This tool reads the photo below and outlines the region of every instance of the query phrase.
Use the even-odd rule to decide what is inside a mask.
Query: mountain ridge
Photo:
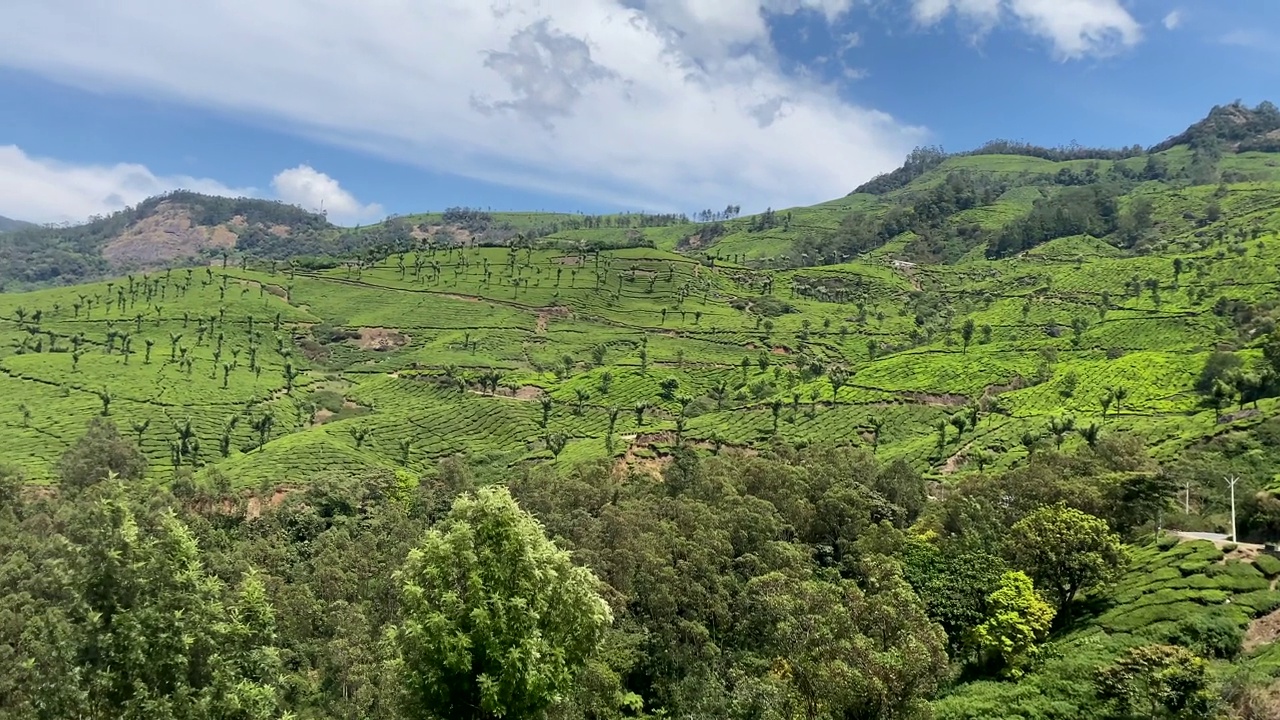
[[[1113,235],[1121,230],[1118,218],[1088,219],[1090,211],[1106,215],[1144,182],[1162,182],[1169,190],[1201,184],[1280,180],[1280,167],[1268,160],[1254,162],[1253,153],[1265,153],[1280,132],[1280,112],[1269,102],[1249,109],[1238,102],[1216,107],[1186,130],[1150,147],[1088,148],[1073,145],[1051,148],[997,139],[968,152],[948,153],[937,147],[917,147],[897,169],[868,180],[845,197],[804,207],[739,216],[735,207],[687,215],[629,214],[588,216],[568,213],[492,213],[473,208],[451,208],[443,212],[393,217],[359,228],[339,228],[320,215],[272,200],[221,198],[180,191],[150,198],[133,207],[79,226],[51,228],[24,225],[0,239],[0,287],[36,287],[219,257],[224,253],[263,260],[295,260],[333,264],[364,254],[408,250],[425,242],[499,244],[530,242],[653,247],[686,253],[709,254],[759,267],[790,267],[829,263],[890,247],[899,260],[954,263],[981,246],[994,257],[1027,249],[1049,238],[1044,234],[1074,230]],[[1034,229],[1036,200],[1078,207],[1078,218],[1055,229]],[[1081,185],[1105,190],[1105,197],[1086,198]],[[1118,244],[1131,246],[1137,241],[1129,231]]]
[[[37,227],[35,224],[2,216],[0,216],[0,233],[29,228]]]

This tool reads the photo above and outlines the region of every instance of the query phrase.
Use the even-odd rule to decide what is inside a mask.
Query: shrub
[[[1177,536],[1169,535],[1164,535],[1156,540],[1157,547],[1162,551],[1167,551],[1177,546],[1180,542]]]
[[[777,298],[766,296],[761,296],[752,299],[748,309],[752,312],[763,317],[775,317],[786,314],[797,312],[794,306],[784,301]]]
[[[1178,567],[1183,575],[1191,575],[1204,572],[1209,568],[1210,564],[1207,560],[1189,560],[1178,565]]]
[[[1253,564],[1233,559],[1222,564],[1215,564],[1206,571],[1206,574],[1212,577],[1226,576],[1236,578],[1242,578],[1256,580],[1261,580],[1261,573]]]
[[[311,393],[308,397],[309,401],[316,406],[336,414],[340,412],[344,408],[345,397],[339,393],[329,390],[320,390]]]
[[[1268,613],[1280,607],[1280,591],[1261,589],[1234,596],[1231,604],[1250,610],[1254,616]]]
[[[1262,554],[1253,559],[1253,565],[1268,578],[1275,577],[1280,574],[1280,559],[1268,554]]]
[[[1206,657],[1230,659],[1240,653],[1244,632],[1240,625],[1230,618],[1220,615],[1207,613],[1190,616],[1181,621],[1172,635],[1170,641],[1191,649]]]
[[[1227,543],[1222,546],[1223,553],[1229,553],[1235,551],[1239,546],[1235,543]]]
[[[325,344],[333,344],[342,342],[346,340],[357,339],[361,336],[358,331],[346,328],[337,327],[324,324],[318,324],[312,327],[311,332],[312,336],[320,343]]]

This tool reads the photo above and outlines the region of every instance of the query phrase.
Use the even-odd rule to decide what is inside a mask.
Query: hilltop
[[[32,228],[36,226],[34,224],[23,221],[11,219],[6,217],[0,216],[0,232],[5,232],[27,228]]]

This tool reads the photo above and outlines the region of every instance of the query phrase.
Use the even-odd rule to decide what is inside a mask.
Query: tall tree
[[[58,473],[62,488],[67,489],[81,489],[106,480],[111,474],[125,481],[141,480],[146,473],[147,461],[135,443],[122,435],[113,422],[96,416],[89,421],[86,432],[78,441],[64,452],[58,464]]]
[[[833,366],[828,371],[828,376],[832,389],[832,403],[838,402],[838,394],[840,389],[848,382],[849,374],[847,370],[840,366]]]
[[[987,599],[988,617],[973,630],[973,641],[988,661],[999,664],[1001,673],[1009,677],[1020,677],[1026,667],[1035,657],[1038,650],[1037,644],[1045,640],[1056,612],[1034,588],[1032,580],[1021,571],[1010,571],[1002,576],[999,587]]]
[[[409,556],[401,573],[403,618],[391,635],[396,652],[395,669],[405,689],[403,712],[407,718],[439,718],[480,719],[537,717],[573,687],[575,676],[591,657],[611,620],[610,610],[597,593],[598,579],[588,570],[573,565],[568,554],[547,540],[539,523],[518,507],[505,488],[488,488],[456,501],[447,518],[429,533]]]
[[[776,571],[749,581],[741,610],[746,635],[758,639],[758,647],[778,670],[765,674],[764,692],[772,696],[780,716],[814,720],[830,718],[915,718],[928,716],[924,701],[946,672],[944,633],[924,615],[921,603],[891,565],[870,568],[874,590],[864,591],[850,580],[829,581]]]
[[[1093,588],[1112,580],[1122,572],[1127,563],[1127,556],[1119,538],[1102,519],[1067,506],[1063,502],[1052,506],[1042,507],[1013,525],[1010,540],[1015,560],[1039,586],[1046,589],[1062,613],[1079,592]]]

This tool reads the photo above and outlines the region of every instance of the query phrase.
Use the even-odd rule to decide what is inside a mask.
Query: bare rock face
[[[195,225],[188,209],[181,205],[166,202],[158,206],[153,214],[135,223],[118,236],[107,243],[102,252],[104,257],[113,265],[143,267],[166,264],[177,260],[195,257],[208,248],[229,249],[235,247],[237,234],[224,226],[207,227]]]

